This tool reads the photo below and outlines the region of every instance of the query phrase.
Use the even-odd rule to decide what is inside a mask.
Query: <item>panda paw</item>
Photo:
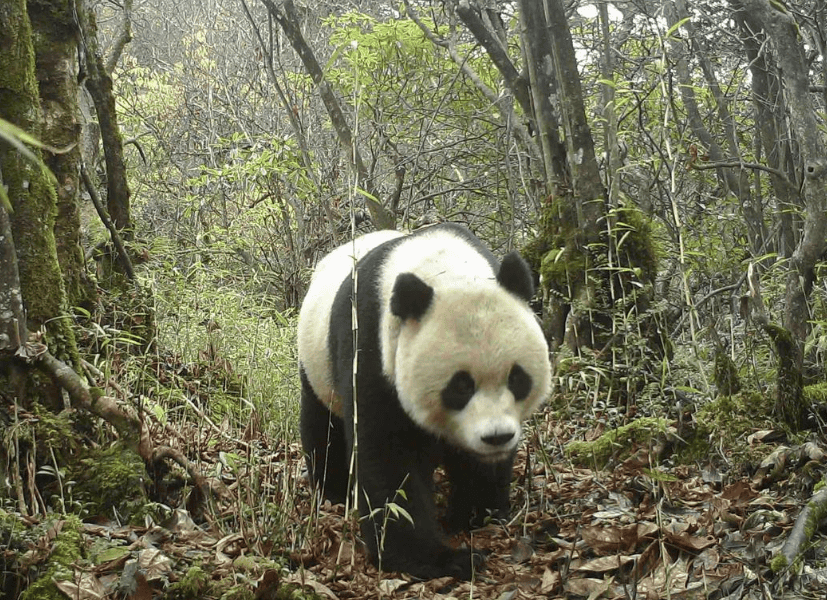
[[[471,580],[474,574],[479,572],[484,568],[485,560],[485,556],[482,552],[469,549],[448,549],[449,556],[446,562],[447,571],[444,574],[463,580]]]
[[[468,549],[456,549],[444,547],[429,556],[427,562],[422,562],[425,557],[420,555],[415,558],[410,556],[385,557],[382,563],[383,570],[404,572],[418,579],[427,580],[448,576],[463,580],[470,580],[474,574],[479,572],[484,568],[485,558],[482,552]]]
[[[430,565],[420,565],[421,570],[419,574],[409,571],[409,573],[423,579],[431,579],[448,576],[461,580],[471,580],[474,574],[479,572],[483,569],[485,562],[485,555],[481,552],[465,548],[457,549],[445,547],[436,555],[434,563]]]
[[[508,513],[507,509],[496,510],[470,509],[459,510],[454,509],[449,511],[446,520],[446,525],[449,533],[454,534],[459,532],[468,531],[486,526],[490,523],[495,523],[499,521],[507,520]]]

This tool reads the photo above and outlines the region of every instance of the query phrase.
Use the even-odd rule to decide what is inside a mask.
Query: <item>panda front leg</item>
[[[358,477],[359,501],[363,537],[374,562],[385,571],[400,571],[426,580],[447,575],[469,580],[474,571],[482,567],[482,556],[467,549],[455,549],[448,546],[437,520],[434,498],[433,475],[437,457],[434,442],[419,430],[403,415],[384,414],[378,419],[360,413],[358,424]],[[395,508],[404,509],[405,514]]]
[[[310,478],[317,490],[321,491],[323,497],[328,499],[334,504],[344,502],[347,494],[348,474],[348,464],[346,450],[346,439],[343,420],[329,411],[313,391],[302,369],[300,373],[301,387],[301,411],[300,422],[301,438]]]
[[[472,528],[483,526],[488,518],[507,519],[510,508],[510,485],[513,475],[514,453],[508,459],[494,463],[487,463],[466,452],[452,448],[447,448],[443,461],[451,487],[447,519],[449,528],[453,531],[466,531]]]

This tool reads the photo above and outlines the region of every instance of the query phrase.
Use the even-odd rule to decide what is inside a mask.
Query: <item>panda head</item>
[[[521,424],[550,393],[551,371],[547,344],[540,327],[528,304],[534,290],[528,267],[515,252],[504,259],[496,278],[459,279],[452,285],[441,285],[435,289],[413,273],[401,273],[396,277],[390,301],[390,311],[398,320],[398,336],[390,372],[403,408],[416,423],[434,435],[489,462],[501,461],[514,451],[520,439]]]

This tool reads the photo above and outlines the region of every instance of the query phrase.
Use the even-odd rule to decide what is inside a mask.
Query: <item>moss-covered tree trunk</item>
[[[35,331],[44,328],[47,334],[46,340],[53,354],[76,366],[79,362],[74,335],[66,309],[66,299],[61,270],[58,260],[54,232],[57,211],[55,187],[47,169],[26,160],[7,146],[0,146],[0,166],[12,206],[11,227],[14,235],[22,295],[30,330]],[[36,77],[32,31],[25,0],[5,0],[0,7],[0,117],[39,137],[43,120]]]
[[[776,394],[773,413],[794,431],[800,430],[805,424],[805,417],[808,409],[803,392],[803,379],[800,367],[796,363],[796,359],[799,354],[796,348],[796,343],[790,332],[785,328],[770,324],[766,324],[764,328],[771,337],[776,349],[779,361]]]
[[[47,153],[43,158],[57,180],[57,217],[55,225],[56,247],[69,305],[91,305],[95,295],[95,288],[86,271],[80,237],[79,195],[80,187],[80,132],[77,73],[77,52],[78,32],[74,11],[74,3],[69,0],[28,0],[28,11],[34,34],[37,77],[43,114],[41,141],[55,148],[66,149],[59,153]]]

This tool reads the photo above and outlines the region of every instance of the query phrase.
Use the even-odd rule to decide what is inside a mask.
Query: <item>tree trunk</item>
[[[11,230],[11,222],[4,206],[0,202],[0,308],[0,355],[9,351],[13,351],[27,340],[24,309],[20,292],[20,282],[13,234]],[[0,173],[0,185],[3,185],[2,173]]]
[[[669,46],[677,75],[682,99],[686,110],[689,127],[708,155],[711,162],[725,164],[742,162],[734,118],[729,109],[728,101],[721,90],[708,57],[695,42],[694,28],[689,17],[689,12],[684,0],[673,0],[664,4],[668,26],[674,27],[681,22],[688,33],[686,47],[674,36],[670,37]],[[721,185],[738,199],[742,217],[747,227],[751,253],[754,257],[764,253],[766,232],[763,220],[763,210],[754,201],[749,181],[749,173],[742,165],[736,166],[717,166],[716,171],[717,178]],[[719,145],[704,123],[695,93],[696,84],[691,75],[688,55],[689,51],[700,66],[714,100],[719,120],[726,136],[725,148]]]
[[[600,234],[599,222],[606,214],[604,199],[605,194],[596,160],[593,140],[587,118],[576,57],[564,5],[561,0],[544,0],[548,26],[546,30],[550,36],[555,69],[560,96],[562,119],[566,136],[566,145],[579,226],[583,229],[587,243],[598,241]]]
[[[809,330],[810,313],[808,300],[815,277],[814,266],[825,252],[827,232],[827,158],[827,150],[820,137],[819,124],[815,117],[815,108],[810,99],[808,67],[795,19],[783,10],[783,6],[769,0],[743,0],[743,6],[762,25],[774,47],[783,79],[785,96],[791,127],[800,148],[800,162],[804,168],[804,216],[803,233],[789,263],[789,272],[787,277],[783,326],[792,333],[797,353],[795,364],[800,368],[803,360],[802,347]]]
[[[743,0],[743,7],[761,26],[775,50],[782,78],[784,96],[789,113],[790,128],[799,148],[798,163],[803,165],[804,187],[804,213],[803,232],[788,264],[782,327],[764,325],[776,346],[779,356],[779,372],[775,412],[794,430],[804,425],[807,408],[801,394],[802,384],[803,347],[810,329],[810,317],[809,297],[815,278],[815,266],[827,248],[827,161],[814,106],[810,98],[809,69],[795,19],[787,12],[783,5],[767,0]]]
[[[130,205],[130,190],[128,186],[123,150],[123,143],[118,122],[111,78],[105,67],[98,44],[97,35],[97,26],[93,8],[85,2],[79,0],[76,12],[81,30],[81,37],[87,77],[85,84],[92,98],[98,119],[105,158],[107,179],[107,208],[112,222],[126,240],[132,239],[132,227]]]
[[[566,149],[559,136],[559,120],[550,99],[557,93],[552,66],[553,58],[546,19],[542,4],[533,0],[520,0],[520,20],[523,32],[522,38],[529,76],[534,120],[540,139],[543,162],[548,192],[557,194],[571,186],[571,180],[566,159]]]
[[[28,7],[34,35],[37,73],[43,117],[41,141],[55,148],[67,149],[63,152],[45,155],[45,162],[57,179],[57,217],[55,225],[56,246],[69,304],[73,306],[90,306],[95,296],[95,287],[86,271],[80,236],[79,194],[80,186],[80,132],[77,75],[77,48],[78,32],[73,10],[75,5],[67,0],[54,0],[49,3],[30,1]]]
[[[22,300],[26,310],[29,326],[33,331],[45,327],[48,343],[54,354],[75,365],[80,363],[71,322],[67,317],[65,292],[55,243],[56,191],[48,170],[25,159],[6,145],[0,148],[0,167],[14,212],[11,216],[11,227],[15,240]],[[14,0],[5,3],[0,13],[0,39],[4,40],[0,48],[0,117],[39,137],[42,117],[35,71],[35,57],[32,38],[32,30],[24,0]],[[40,151],[32,150],[39,157]]]
[[[803,204],[797,183],[798,176],[793,166],[791,142],[788,137],[786,118],[787,113],[776,61],[767,43],[766,34],[761,28],[754,15],[742,8],[735,11],[734,18],[739,27],[740,37],[746,51],[752,80],[752,90],[757,133],[767,162],[777,173],[770,173],[769,177],[776,199],[776,209],[781,224],[777,246],[779,255],[783,258],[791,258],[798,240],[794,215]],[[783,178],[779,173],[787,173]]]

